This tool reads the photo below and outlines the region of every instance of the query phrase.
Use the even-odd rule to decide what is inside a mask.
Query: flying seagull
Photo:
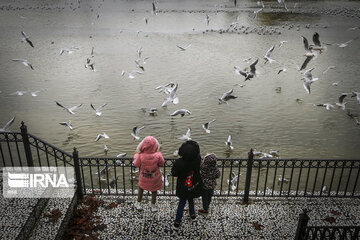
[[[191,140],[190,136],[191,134],[191,128],[188,128],[188,129],[185,135],[183,135],[177,139],[181,140]]]
[[[108,104],[106,103],[102,105],[96,109],[95,108],[92,103],[91,105],[90,103],[91,108],[95,111],[96,116],[101,116],[102,114],[102,112],[100,112],[102,109],[104,107]]]
[[[269,62],[271,63],[275,61],[274,59],[270,58],[270,56],[275,47],[275,45],[273,45],[266,53],[264,57],[265,61],[265,65],[268,61]]]
[[[230,90],[224,93],[221,97],[220,99],[219,97],[219,101],[220,105],[222,103],[227,103],[228,100],[237,98],[237,96],[233,96],[232,93],[233,93],[233,89],[230,89]]]
[[[210,133],[210,129],[209,129],[211,124],[217,120],[215,119],[214,119],[210,121],[202,125],[202,126],[206,133]]]
[[[227,141],[225,141],[225,145],[228,146],[229,149],[232,150],[235,148],[232,146],[232,137],[230,134],[227,139]]]
[[[302,36],[304,47],[306,52],[305,54],[306,58],[299,70],[301,71],[301,70],[305,69],[307,65],[310,61],[315,55],[311,50],[309,47],[308,40],[303,36]]]
[[[32,42],[29,37],[25,32],[21,31],[22,36],[24,37],[23,40],[24,40],[28,43],[29,43],[30,46],[34,48],[34,46]]]
[[[176,84],[172,82],[170,82],[165,85],[159,85],[159,86],[155,88],[155,90],[159,90],[159,94],[161,92],[164,92],[166,94],[170,94],[171,90],[173,89]]]
[[[9,94],[12,95],[16,95],[20,96],[24,95],[27,91],[16,91],[16,92]]]
[[[325,46],[321,46],[321,44],[319,39],[319,35],[316,31],[313,36],[313,41],[314,45],[309,45],[309,49],[314,50],[320,51],[320,53],[324,50],[326,50],[326,47]]]
[[[67,127],[71,130],[73,130],[73,127],[71,123],[71,120],[68,121],[70,122],[60,122],[59,124]]]
[[[12,61],[17,62],[19,62],[28,67],[32,69],[33,71],[34,69],[31,63],[28,61],[24,59],[12,59]]]
[[[64,109],[70,114],[75,114],[74,111],[78,108],[82,106],[82,104],[80,104],[76,106],[70,107],[72,108],[67,108],[60,104],[59,102],[55,101],[58,106]]]
[[[208,25],[209,25],[210,19],[209,15],[207,13],[206,15],[206,19],[205,20],[207,24]]]
[[[9,132],[9,129],[11,125],[12,125],[15,120],[15,117],[13,117],[8,123],[7,122],[3,128],[0,128],[0,132]]]
[[[281,48],[284,44],[285,43],[288,41],[280,41],[279,48]]]
[[[334,69],[337,67],[333,66],[329,66],[324,72],[323,70],[323,74],[327,73],[327,71],[331,70],[329,69]]]
[[[175,111],[169,116],[173,116],[172,117],[174,116],[181,115],[181,117],[185,116],[185,114],[189,114],[190,116],[191,112],[189,110],[185,109],[179,109]]]
[[[181,51],[185,51],[186,50],[192,45],[190,44],[189,44],[185,47],[181,47],[183,46],[176,45]]]
[[[351,98],[352,97],[356,97],[356,98],[360,105],[360,92],[353,91],[352,94]]]
[[[95,141],[99,141],[101,138],[108,139],[109,137],[105,132],[102,134],[98,134],[95,140]]]
[[[288,9],[285,3],[285,0],[278,0],[278,3],[283,5],[286,10],[287,12],[288,10]]]
[[[171,90],[167,99],[162,103],[162,107],[164,107],[171,103],[171,102],[176,105],[177,104],[179,103],[179,99],[176,94],[177,88],[178,88],[178,84],[175,84],[175,85]]]
[[[344,98],[349,94],[345,93],[342,93],[340,97],[339,98],[339,102],[335,104],[343,110],[345,110],[345,106],[347,103],[348,102],[344,102]]]
[[[123,76],[126,74],[128,74],[128,77],[131,79],[135,78],[135,73],[140,74],[144,74],[144,73],[140,71],[134,70],[130,72],[128,72],[124,70],[123,70],[121,74]]]
[[[316,106],[319,106],[324,107],[328,110],[330,110],[334,108],[334,105],[333,105],[329,103],[325,103],[323,104],[316,104]]]
[[[138,136],[141,130],[144,129],[144,126],[140,127],[135,126],[132,131],[131,135],[137,140],[138,140],[141,138]]]
[[[311,71],[315,68],[312,68],[308,70],[304,73],[305,77],[301,79],[304,81],[304,88],[309,95],[310,93],[310,87],[312,83],[318,80],[318,78],[313,78],[312,75]]]
[[[246,78],[245,79],[244,81],[249,80],[254,77],[256,72],[256,68],[255,67],[258,62],[258,59],[256,59],[250,66],[250,72],[246,72],[240,69],[239,67],[235,66],[234,65],[235,71],[235,73],[239,75],[242,75]]]

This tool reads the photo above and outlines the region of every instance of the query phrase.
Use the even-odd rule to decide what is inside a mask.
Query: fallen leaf
[[[331,210],[330,212],[335,215],[338,216],[342,215],[341,214],[340,212],[335,210]]]
[[[112,202],[107,206],[106,207],[107,209],[111,209],[116,207],[118,205],[114,202]]]
[[[333,217],[326,217],[326,218],[322,220],[327,221],[330,223],[335,223],[336,221],[337,220]]]
[[[59,218],[63,215],[60,210],[56,208],[57,209],[54,209],[48,213],[44,214],[44,216],[49,218],[49,220],[53,222],[57,222]]]
[[[253,222],[253,225],[256,230],[262,230],[263,225],[260,224],[256,221],[257,222]]]

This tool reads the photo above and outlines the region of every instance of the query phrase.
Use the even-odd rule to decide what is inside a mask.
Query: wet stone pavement
[[[213,198],[210,212],[207,216],[198,214],[195,221],[190,219],[188,212],[185,212],[179,229],[174,229],[173,224],[178,201],[178,197],[158,197],[157,202],[159,210],[153,214],[150,209],[150,196],[143,198],[143,210],[139,212],[132,207],[137,197],[127,197],[123,203],[123,197],[99,196],[105,202],[96,214],[107,228],[100,232],[100,239],[225,239],[294,239],[299,216],[303,209],[310,209],[308,226],[360,226],[360,198],[289,198],[253,199],[253,203],[247,206],[239,204],[242,199],[238,197],[222,198]],[[195,200],[195,208],[197,212],[201,207],[201,198]],[[116,207],[111,209],[105,208],[112,202],[117,203]],[[257,222],[261,225],[261,230],[256,230],[253,223]],[[323,219],[332,217],[336,220],[333,224]]]

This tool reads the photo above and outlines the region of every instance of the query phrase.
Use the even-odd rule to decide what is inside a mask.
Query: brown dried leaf
[[[263,225],[259,224],[259,222],[255,221],[257,222],[253,222],[253,225],[256,230],[262,230]]]
[[[51,222],[57,222],[59,218],[63,215],[60,210],[56,208],[57,209],[54,209],[48,213],[44,214],[45,217],[48,217]]]
[[[114,202],[112,202],[107,206],[106,207],[107,209],[111,209],[116,207],[118,205]]]
[[[334,215],[339,216],[342,214],[340,212],[335,210],[331,210],[330,212]]]
[[[94,231],[102,231],[107,228],[107,225],[105,224],[101,224],[96,226],[95,225]]]
[[[336,221],[337,220],[333,217],[326,217],[326,218],[322,220],[327,221],[330,223],[335,223]]]

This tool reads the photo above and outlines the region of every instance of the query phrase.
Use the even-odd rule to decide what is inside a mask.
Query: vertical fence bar
[[[265,179],[264,188],[264,192],[263,196],[267,195],[266,194],[266,189],[268,176],[269,170],[270,161],[268,160],[266,160],[266,172]]]
[[[230,161],[230,166],[229,177],[227,196],[231,195],[230,194],[230,188],[232,184],[233,179],[231,178],[232,174],[232,169],[233,161]]]
[[[236,191],[235,195],[238,196],[239,181],[240,180],[241,168],[241,163],[239,159],[238,161],[238,165],[239,163],[238,168],[238,176],[236,186]]]
[[[346,164],[346,162],[344,161],[342,161],[342,167],[340,175],[339,182],[337,187],[336,196],[338,196],[338,191],[339,193],[342,178],[344,169]]]
[[[334,161],[334,163],[332,175],[329,188],[328,192],[328,196],[330,196],[330,194],[332,187],[334,178],[337,165],[338,161]]]
[[[14,134],[15,143],[18,157],[20,166],[22,167],[23,165],[22,164],[20,152],[18,144],[18,141],[17,134]]]
[[[39,167],[42,167],[40,155],[39,150],[38,141],[39,140],[35,139],[34,138],[36,146],[37,158],[38,156]]]
[[[360,174],[360,166],[358,166],[358,170],[355,182],[354,181],[354,185],[351,196],[353,197],[355,193],[357,184]]]
[[[275,161],[275,168],[273,180],[272,191],[271,195],[273,198],[274,194],[274,191],[275,187],[276,177],[278,165],[279,162],[276,160]],[[284,178],[284,176],[281,177]]]
[[[351,175],[353,168],[354,163],[355,162],[351,161],[351,164],[348,178],[346,184],[344,192],[344,195],[343,195],[345,198],[347,191],[350,180]]]
[[[295,238],[295,240],[303,240],[305,235],[306,228],[309,220],[309,216],[307,214],[307,210],[305,209],[304,208],[303,213],[300,214],[297,227]]]
[[[6,166],[5,157],[4,156],[1,143],[0,141],[0,151],[2,159],[3,165],[5,168]]]
[[[9,142],[8,134],[5,135],[5,136],[7,144],[8,149],[11,162],[13,168],[15,166],[14,163],[12,155],[11,148]]]
[[[326,161],[325,170],[324,169],[324,174],[320,190],[320,196],[322,196],[323,190],[323,188],[325,184],[326,175],[329,162],[330,161]]]
[[[258,188],[259,184],[260,172],[261,164],[262,160],[260,159],[258,162],[258,172],[256,185],[255,196],[258,196]]]
[[[221,182],[220,187],[220,196],[222,196],[223,181],[224,179],[224,159],[222,159],[221,161],[222,163],[222,167],[221,165],[222,170],[221,175],[221,179],[220,184]]]
[[[300,164],[300,168],[298,180],[296,190],[295,196],[298,196],[298,193],[300,182],[302,171],[303,163],[305,163],[301,160]]]
[[[291,174],[289,182],[288,191],[287,196],[290,196],[291,187],[293,178],[293,174],[295,166],[296,160],[292,159],[291,162],[292,162],[291,166],[292,166],[291,170]]]
[[[24,148],[26,156],[27,164],[28,167],[34,167],[34,165],[31,151],[30,146],[29,140],[27,132],[27,128],[23,121],[21,123],[21,128],[20,126],[22,138],[23,140]]]
[[[309,163],[307,175],[306,180],[304,192],[304,196],[306,196],[307,192],[307,188],[310,174],[311,169],[313,161],[314,160],[310,160]]]
[[[283,181],[281,181],[280,190],[279,196],[282,196],[283,186],[284,181],[285,177],[285,171],[287,163],[287,160],[284,160],[283,172],[282,173]]]
[[[310,196],[314,196],[314,193],[316,185],[318,174],[318,173],[320,166],[321,161],[318,161],[317,167],[316,170],[315,178],[312,191],[312,195]],[[320,189],[320,193],[322,190],[323,189]]]
[[[74,163],[75,173],[77,188],[77,194],[80,200],[81,199],[83,198],[83,193],[81,177],[80,169],[79,165],[79,161],[78,152],[76,148],[74,148],[73,153],[73,157]]]
[[[92,192],[93,195],[94,193],[94,182],[92,172],[92,168],[90,167],[92,167],[91,163],[91,159],[86,160],[88,161],[89,171],[90,176],[90,180]],[[85,193],[86,195],[86,192]]]
[[[248,204],[249,197],[250,185],[251,181],[251,177],[253,162],[253,149],[250,149],[250,153],[249,151],[248,156],[247,168],[246,177],[245,188],[244,193],[243,204]]]

